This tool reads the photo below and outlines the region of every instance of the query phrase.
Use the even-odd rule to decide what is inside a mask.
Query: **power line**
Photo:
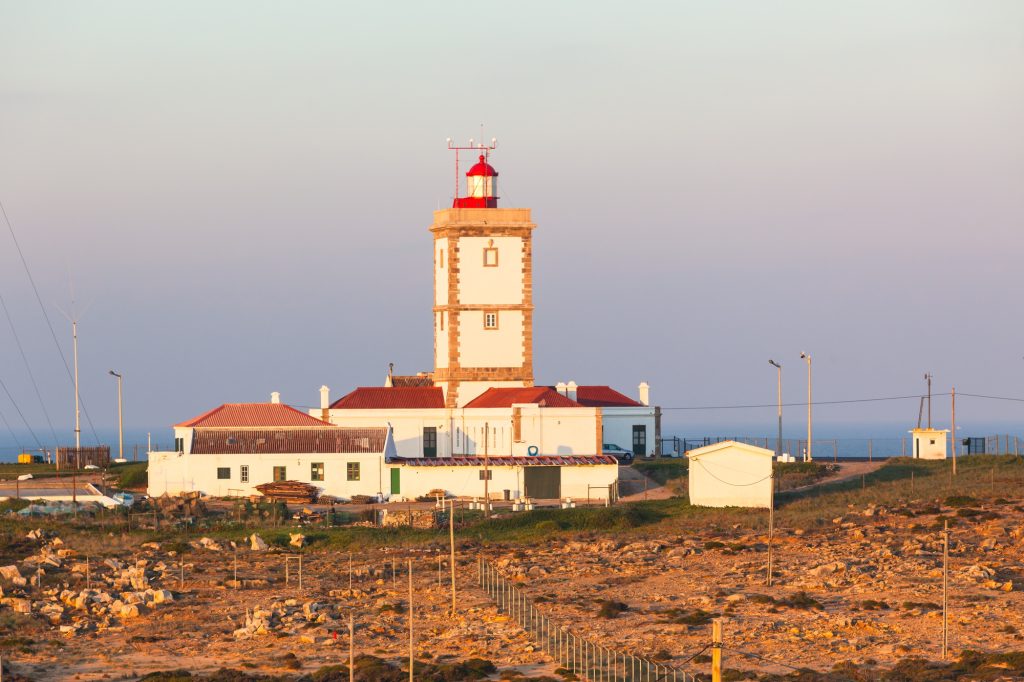
[[[778,408],[778,402],[770,404],[727,405],[709,406],[695,406],[661,407],[662,410],[714,410],[735,409]],[[873,398],[821,401],[812,401],[810,405],[826,405],[858,403],[915,399],[920,399],[921,395],[909,395],[907,396],[879,397]],[[808,406],[808,402],[782,403],[784,407]]]
[[[808,669],[805,667],[801,668],[757,654],[752,653],[726,646],[723,643],[722,648],[737,654],[766,662],[788,668],[795,671],[801,671]]]
[[[995,396],[975,394],[966,393],[962,393],[958,392],[956,396],[963,396],[987,399],[1007,401],[1018,402],[1024,402],[1024,398],[1019,398]]]
[[[0,377],[0,386],[11,402],[19,416],[39,448],[43,449],[42,443],[41,443],[29,424],[17,403],[11,394],[5,382]]]
[[[74,380],[65,355],[58,341],[51,321],[47,313],[23,252],[17,239],[11,222],[1,199],[0,201],[0,211],[8,227],[9,232],[18,252],[21,262],[32,287],[35,297],[49,329],[51,336],[60,356],[70,382],[74,385]],[[99,444],[99,440],[83,401],[82,408],[97,444]]]
[[[761,483],[773,477],[773,473],[767,476],[754,482],[742,484],[731,483],[720,478],[710,471],[700,460],[700,458],[696,458],[697,463],[714,479],[726,485],[734,487],[747,487]]]
[[[59,441],[42,397],[36,380],[29,364],[11,315],[2,294],[0,294],[0,307],[2,307],[6,318],[10,327],[20,354],[33,386],[48,425],[55,445]]]
[[[0,421],[2,421],[10,434],[19,452],[24,452],[19,440],[10,425],[2,411],[0,411]]]

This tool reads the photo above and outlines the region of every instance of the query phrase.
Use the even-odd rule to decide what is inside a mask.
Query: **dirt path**
[[[853,478],[872,473],[881,468],[885,463],[885,459],[871,462],[844,462],[839,464],[839,470],[832,474],[813,483],[786,490],[785,492],[793,492],[805,490],[818,486],[844,481]]]

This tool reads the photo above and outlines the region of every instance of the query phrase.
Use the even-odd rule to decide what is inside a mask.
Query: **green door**
[[[524,468],[524,484],[526,496],[535,499],[557,499],[561,498],[560,483],[561,466],[530,466]]]
[[[391,469],[391,494],[400,494],[400,469],[396,467]]]

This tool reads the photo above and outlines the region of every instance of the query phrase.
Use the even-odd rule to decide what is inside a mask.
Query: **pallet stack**
[[[319,494],[319,489],[310,484],[298,481],[284,481],[280,482],[266,483],[254,487],[270,502],[282,502],[296,504],[308,504],[316,502]]]

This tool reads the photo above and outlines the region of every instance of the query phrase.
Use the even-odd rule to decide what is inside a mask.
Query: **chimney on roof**
[[[566,389],[565,396],[571,400],[576,401],[577,399],[577,389],[578,387],[575,381],[569,381],[566,385]]]
[[[319,390],[320,392],[321,421],[329,421],[330,389],[326,385],[322,385]]]
[[[650,403],[650,399],[649,395],[650,391],[650,385],[645,381],[640,383],[638,388],[639,394],[639,402],[648,407]]]
[[[271,393],[271,397],[270,402],[273,404],[278,404],[281,402],[280,399],[280,393],[275,391]]]
[[[555,387],[557,392],[562,395],[566,395],[567,391],[567,384],[564,382],[558,382]]]

